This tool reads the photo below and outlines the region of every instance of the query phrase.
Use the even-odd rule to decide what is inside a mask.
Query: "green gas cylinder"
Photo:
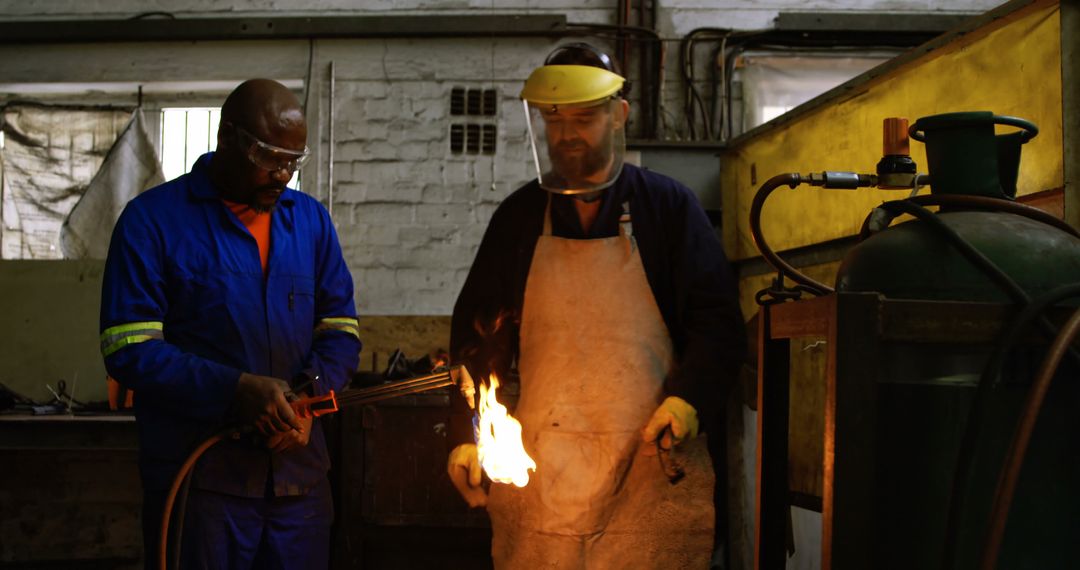
[[[837,291],[877,291],[891,298],[968,301],[1012,302],[1006,293],[959,252],[941,233],[919,221],[910,221],[879,232],[851,249],[841,264],[836,283]],[[1036,126],[1019,118],[996,116],[989,112],[967,112],[921,117],[910,129],[914,140],[925,141],[932,195],[970,196],[1011,200],[1016,191],[1021,145],[1035,136]],[[991,260],[1033,297],[1062,284],[1080,281],[1080,238],[1051,225],[1018,215],[975,208],[952,208],[942,209],[938,215],[942,221]],[[995,136],[994,124],[1018,126],[1025,130]]]
[[[883,351],[877,394],[876,524],[881,568],[940,568],[953,470],[979,376],[995,346],[989,344],[939,343],[894,342]],[[1036,126],[1026,121],[982,111],[923,117],[910,129],[911,137],[926,144],[931,195],[962,197],[937,212],[938,219],[985,256],[1033,298],[1064,284],[1080,282],[1080,238],[1062,227],[987,206],[987,202],[1009,203],[1015,195],[1022,145],[1037,134]],[[1041,413],[1011,510],[998,568],[1062,568],[1076,566],[1070,546],[1080,534],[1080,494],[1075,487],[1080,478],[1080,383],[1074,366],[1070,377],[1056,378]],[[1015,303],[1015,299],[966,258],[940,229],[915,219],[878,231],[851,249],[842,262],[836,281],[836,292],[879,292],[887,298],[968,302]],[[1009,368],[994,387],[985,405],[987,421],[979,440],[957,544],[957,568],[976,568],[997,478],[1031,380],[1042,357],[1041,348],[1030,347],[1014,354]],[[995,124],[1021,128],[1009,134],[995,135]],[[976,197],[979,206],[964,207],[964,197]]]

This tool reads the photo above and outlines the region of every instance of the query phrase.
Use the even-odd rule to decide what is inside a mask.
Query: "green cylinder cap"
[[[977,111],[941,114],[920,118],[909,128],[912,139],[925,143],[932,193],[974,195],[998,198],[1010,198],[1015,197],[1021,146],[1038,134],[1038,128],[1028,121],[1014,117],[998,116],[988,111]],[[1022,131],[996,136],[994,126],[999,124],[1020,127]]]

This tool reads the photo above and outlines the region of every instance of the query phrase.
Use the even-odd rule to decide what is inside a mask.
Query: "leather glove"
[[[673,444],[678,445],[697,436],[699,425],[696,410],[688,403],[679,397],[669,396],[660,405],[656,410],[642,432],[643,442],[650,443],[654,441],[663,433],[663,439],[660,443],[661,447],[669,450]],[[664,429],[670,426],[670,430]]]
[[[454,485],[470,507],[481,507],[486,505],[487,497],[485,490],[481,487],[482,475],[482,469],[479,462],[476,444],[462,444],[453,449],[448,458],[447,470],[451,480]]]

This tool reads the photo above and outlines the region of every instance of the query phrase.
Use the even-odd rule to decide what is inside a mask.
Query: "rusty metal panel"
[[[992,303],[968,303],[937,301],[905,300],[886,300],[882,306],[882,341],[902,341],[926,343],[978,343],[993,342],[997,337],[1004,319],[1017,310],[1013,307]]]
[[[361,569],[365,568],[490,567],[490,530],[486,510],[469,509],[450,482],[445,469],[448,452],[446,429],[450,418],[449,395],[445,389],[424,394],[383,401],[373,405],[343,408],[334,420],[337,426],[329,431],[334,464],[332,475],[337,494],[333,567]]]
[[[344,408],[340,414],[340,456],[338,460],[339,480],[342,487],[342,507],[351,524],[358,522],[369,525],[403,526],[476,527],[488,526],[486,512],[469,509],[449,480],[445,467],[448,454],[447,432],[450,416],[448,392],[441,390],[430,394],[404,397],[358,408]]]
[[[830,319],[835,310],[835,299],[834,295],[830,295],[793,303],[784,303],[776,305],[771,308],[771,338],[793,338],[803,336],[823,336],[827,334]]]
[[[792,338],[790,342],[790,387],[788,477],[788,485],[791,496],[791,504],[820,513],[823,482],[824,425],[822,411],[825,405],[828,346],[827,338],[815,337]]]
[[[8,416],[0,421],[0,526],[0,566],[73,567],[78,565],[115,568],[136,568],[141,555],[142,541],[140,521],[142,494],[135,445],[135,427],[133,421],[121,422],[57,419],[20,422]],[[41,445],[36,445],[33,429],[42,432]]]
[[[469,514],[469,509],[449,480],[446,471],[447,446],[446,431],[449,421],[449,406],[379,405],[370,408],[372,423],[364,432],[366,466],[364,472],[364,522],[386,525],[471,526],[483,520],[482,515]]]

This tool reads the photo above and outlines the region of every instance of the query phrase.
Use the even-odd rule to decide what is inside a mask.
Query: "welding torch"
[[[340,407],[347,406],[368,404],[387,399],[410,395],[457,384],[462,395],[468,402],[471,408],[475,407],[475,385],[466,368],[462,364],[448,367],[441,367],[429,374],[366,388],[350,389],[338,395],[332,390],[324,395],[302,398],[290,402],[290,406],[299,417],[317,417],[338,411]],[[301,391],[304,386],[299,386],[293,392]]]
[[[392,398],[420,393],[452,385],[456,385],[471,407],[475,410],[475,385],[467,369],[462,365],[437,367],[429,374],[371,387],[347,390],[338,395],[332,390],[323,395],[295,399],[288,403],[299,418],[318,417],[339,411],[340,407],[368,404]],[[174,503],[182,485],[188,479],[197,459],[208,449],[225,438],[237,439],[250,428],[227,428],[204,441],[189,455],[174,479],[165,502],[159,539],[159,569],[164,570],[168,567],[167,556],[169,537],[169,524]],[[291,389],[291,394],[297,394],[312,384],[310,380]]]

